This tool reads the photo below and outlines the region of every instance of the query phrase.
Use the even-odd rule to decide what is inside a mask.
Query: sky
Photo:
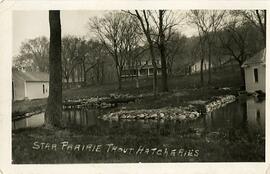
[[[28,39],[32,39],[41,36],[45,36],[49,38],[49,17],[48,11],[14,11],[13,14],[13,55],[15,56],[19,54],[21,43],[27,41]],[[62,36],[69,35],[73,35],[81,37],[85,36],[89,33],[88,30],[87,23],[90,18],[95,16],[100,17],[102,16],[107,12],[103,11],[81,11],[75,10],[77,11],[61,11],[61,18]],[[181,28],[182,33],[188,36],[193,35],[196,31],[192,28],[186,26]]]

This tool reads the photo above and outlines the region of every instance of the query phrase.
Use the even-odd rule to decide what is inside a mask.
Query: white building
[[[122,78],[135,77],[139,76],[138,77],[152,76],[153,74],[154,69],[151,61],[149,60],[143,60],[139,62],[137,62],[137,67],[127,67],[129,66],[125,65],[122,71],[121,79]],[[156,60],[157,70],[157,75],[161,75],[161,62],[160,60]]]
[[[12,70],[12,98],[14,101],[17,100],[32,99],[47,98],[49,94],[49,74],[40,72],[24,72],[13,69]]]
[[[245,61],[242,66],[244,68],[245,72],[245,81],[246,91],[249,92],[254,92],[258,90],[265,92],[265,87],[266,69],[265,59],[266,57],[266,51],[267,50],[263,49],[252,57]]]
[[[190,67],[190,74],[199,73],[201,70],[201,60],[196,61],[194,64],[193,63]],[[208,60],[204,60],[203,65],[203,71],[207,71],[209,68],[209,64]]]

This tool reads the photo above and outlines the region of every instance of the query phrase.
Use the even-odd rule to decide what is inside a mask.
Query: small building
[[[246,91],[251,93],[256,91],[259,90],[265,92],[265,87],[266,69],[265,59],[266,57],[266,49],[262,49],[261,51],[257,53],[252,57],[251,57],[244,62],[242,66],[244,68],[245,72],[245,81]]]
[[[189,66],[189,74],[193,74],[198,73],[201,71],[201,60],[199,60]],[[209,65],[208,60],[204,60],[203,65],[203,71],[207,71],[209,69]]]
[[[49,94],[49,75],[48,73],[38,72],[25,72],[14,69],[12,69],[12,100],[14,101],[19,100],[32,99],[47,98]]]

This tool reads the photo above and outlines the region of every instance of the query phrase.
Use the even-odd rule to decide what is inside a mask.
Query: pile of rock
[[[119,110],[121,111],[106,114],[99,117],[100,118],[104,120],[119,120],[123,119],[130,120],[151,119],[156,120],[177,120],[181,121],[188,120],[193,120],[199,117],[206,112],[208,113],[213,111],[219,108],[223,107],[229,103],[234,102],[237,98],[233,95],[227,95],[223,96],[218,96],[214,97],[209,101],[201,101],[201,100],[190,102],[188,106],[184,107],[181,106],[177,107],[169,107],[157,109],[151,109],[129,110]],[[199,106],[204,107],[203,111],[201,110]],[[196,104],[195,108],[192,104]]]
[[[101,109],[110,108],[115,106],[119,103],[127,103],[131,101],[135,101],[136,98],[133,96],[126,94],[110,94],[109,96],[105,97],[93,97],[89,98],[71,99],[65,100],[63,103],[63,108],[66,109],[71,109],[76,108],[74,109],[89,108],[103,108]]]
[[[109,97],[92,97],[90,98],[73,99],[71,99],[65,100],[63,103],[63,108],[66,109],[70,109],[74,108],[78,109],[82,108],[95,107],[95,108],[100,106],[102,103],[102,101],[109,99]],[[101,105],[103,106],[105,104]]]
[[[206,112],[208,113],[225,106],[226,105],[235,101],[236,99],[237,98],[233,95],[227,95],[223,96],[218,96],[211,98],[213,99],[209,101],[205,106]]]
[[[112,99],[123,99],[124,98],[125,99],[134,98],[134,96],[129,94],[122,94],[112,93],[108,95],[110,96],[109,97]]]
[[[100,118],[104,120],[114,120],[127,119],[134,120],[145,119],[164,120],[177,120],[181,121],[186,120],[192,120],[198,118],[201,114],[195,110],[194,110],[189,107],[176,107],[174,108],[163,108],[159,109],[137,110],[123,110],[116,112],[103,115],[98,118]]]

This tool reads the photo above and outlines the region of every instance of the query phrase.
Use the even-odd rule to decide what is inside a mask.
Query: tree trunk
[[[138,90],[140,86],[139,83],[139,75],[137,71],[136,77],[135,81],[136,79],[136,87]],[[138,70],[139,72],[139,69]]]
[[[122,89],[122,85],[121,72],[119,71],[118,75],[117,73],[118,79],[118,90],[121,90]]]
[[[74,76],[75,82],[77,78],[77,82],[80,84],[81,84],[80,81],[80,73],[79,69],[80,65],[77,65],[75,69],[75,71]]]
[[[83,86],[84,81],[83,76],[84,78],[83,70],[83,66],[81,64],[80,69],[80,80]]]
[[[66,88],[69,89],[69,77],[66,77]]]
[[[153,46],[152,44],[149,44],[151,57],[152,61],[153,69],[153,93],[155,97],[157,94],[157,68],[154,55]]]
[[[139,10],[135,10],[137,18],[138,18],[140,22],[144,33],[147,39],[147,41],[149,45],[150,52],[153,68],[153,91],[155,98],[157,94],[157,68],[155,60],[154,52],[153,47],[153,42],[151,38],[151,35],[149,22],[147,17],[146,12],[147,11],[143,10],[144,18],[145,19],[144,22],[141,16],[138,11]]]
[[[83,69],[83,81],[84,79],[83,83],[85,87],[87,84],[87,73],[85,69],[85,66]]]
[[[204,59],[201,59],[200,70],[200,74],[201,84],[202,88],[204,86],[204,82],[203,69],[203,64],[204,66],[203,62],[204,64]]]
[[[172,64],[170,63],[167,62],[169,61],[166,62],[168,66],[167,67],[169,76],[172,76]]]
[[[165,47],[165,37],[163,29],[163,10],[159,10],[159,32],[160,40],[159,47],[161,59],[161,63],[162,79],[162,90],[163,92],[167,92],[168,90],[167,73],[166,60],[165,50],[166,52]]]
[[[47,106],[45,115],[46,125],[47,126],[51,125],[54,126],[60,126],[60,121],[62,114],[62,83],[61,50],[61,30],[60,15],[60,11],[54,10],[50,11],[49,12],[50,36],[49,60],[49,69],[50,73],[49,78],[50,78],[49,85],[49,94]]]
[[[102,60],[101,69],[101,83],[99,84],[103,84],[104,82],[104,62]]]
[[[163,50],[166,50],[162,48],[161,50],[160,48],[161,58],[161,62],[162,78],[162,90],[163,92],[167,92],[168,90],[168,86],[167,73],[166,60],[165,55]]]
[[[211,53],[212,55],[211,50],[211,45],[212,44],[208,43],[209,48],[208,61],[209,61],[208,64],[208,84],[211,85]]]
[[[157,95],[157,69],[156,65],[153,69],[153,91],[155,98]]]
[[[96,76],[97,84],[100,84],[100,64],[99,60],[97,60],[96,69]],[[93,71],[94,71],[94,70],[93,69]]]
[[[242,64],[240,64],[240,68],[242,83],[242,85],[240,85],[244,88],[241,90],[246,90],[245,81],[245,73],[244,68],[241,67]]]
[[[85,63],[85,61],[82,62],[82,66],[83,80],[83,86],[86,86],[87,84],[87,71]]]

